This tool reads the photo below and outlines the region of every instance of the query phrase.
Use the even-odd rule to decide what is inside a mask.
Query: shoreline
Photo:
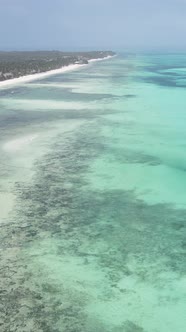
[[[19,84],[20,83],[24,83],[40,79],[54,75],[59,74],[60,74],[72,71],[85,67],[94,62],[96,62],[106,60],[115,57],[117,55],[112,56],[109,56],[102,58],[88,60],[88,64],[73,64],[59,68],[59,69],[50,70],[45,72],[28,75],[18,77],[18,78],[9,79],[4,81],[0,81],[0,88],[5,88],[10,86]]]

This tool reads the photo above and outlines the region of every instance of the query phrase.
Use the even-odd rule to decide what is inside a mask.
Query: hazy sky
[[[77,49],[83,47],[89,48],[134,49],[152,49],[156,48],[171,49],[186,49],[186,0],[0,0],[0,49]]]

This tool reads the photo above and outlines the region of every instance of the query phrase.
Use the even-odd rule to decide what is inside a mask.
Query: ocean
[[[121,54],[111,59],[91,64],[81,69],[0,90],[0,290],[0,317],[1,331],[41,332],[186,332],[186,144],[186,54],[159,54],[131,55]]]

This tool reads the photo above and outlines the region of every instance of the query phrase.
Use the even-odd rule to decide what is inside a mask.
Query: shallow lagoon
[[[2,331],[85,332],[101,331],[110,332],[181,332],[186,330],[186,267],[185,260],[186,242],[185,238],[186,228],[185,218],[186,206],[186,161],[185,152],[186,140],[185,127],[186,107],[185,90],[186,78],[184,70],[185,55],[168,55],[127,57],[121,56],[105,62],[93,64],[78,71],[52,77],[6,90],[0,90],[0,128],[1,132],[0,195],[1,258],[0,262],[1,284],[1,318]]]

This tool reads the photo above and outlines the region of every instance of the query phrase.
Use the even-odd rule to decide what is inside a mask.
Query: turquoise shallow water
[[[186,328],[186,264],[185,260],[186,246],[186,157],[185,153],[186,141],[185,121],[186,117],[186,100],[185,96],[186,80],[186,55],[151,55],[129,56],[121,55],[108,61],[93,64],[78,71],[49,77],[42,80],[0,91],[0,147],[1,153],[0,176],[0,275],[1,296],[0,309],[0,323],[3,331],[40,332],[184,332]]]

